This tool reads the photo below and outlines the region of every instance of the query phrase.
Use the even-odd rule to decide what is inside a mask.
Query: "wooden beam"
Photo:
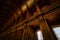
[[[42,18],[44,17],[40,16],[39,20],[40,18],[40,25],[39,23],[40,27],[41,32],[42,30],[43,40],[57,40],[57,38],[55,36],[52,32],[52,31],[48,25],[45,19]]]
[[[25,34],[25,29],[23,29],[23,31],[22,40],[24,40]]]

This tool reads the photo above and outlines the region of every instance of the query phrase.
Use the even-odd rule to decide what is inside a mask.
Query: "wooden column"
[[[38,19],[40,19],[40,30],[42,31],[43,39],[44,40],[57,40],[57,39],[53,34],[47,23],[45,19],[44,20],[42,16]]]
[[[26,39],[25,38],[25,27],[23,30],[22,40]]]

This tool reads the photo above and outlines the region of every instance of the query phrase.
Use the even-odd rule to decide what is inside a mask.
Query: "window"
[[[57,27],[53,28],[53,30],[55,34],[58,39],[59,40],[60,40],[60,27]],[[37,31],[37,36],[38,40],[43,40],[42,32],[41,31]]]
[[[60,40],[60,27],[55,27],[57,28],[53,28],[53,30],[55,34],[58,39],[59,40]]]
[[[37,34],[38,40],[43,40],[42,33],[41,31],[37,31]]]

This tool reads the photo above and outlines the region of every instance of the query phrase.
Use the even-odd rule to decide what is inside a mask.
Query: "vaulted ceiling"
[[[20,19],[21,18],[20,14],[21,16],[21,11],[22,13],[26,10],[23,8],[22,7],[26,5],[26,2],[28,2],[28,6],[30,1],[34,2],[31,0],[0,0],[0,28],[1,30],[0,31],[4,30],[6,30],[4,29],[8,27],[9,29],[9,25],[14,24],[16,20]],[[23,20],[26,15],[24,14],[22,14]],[[30,2],[30,4],[31,4],[31,3]]]
[[[21,20],[21,21],[25,19],[27,14],[26,13],[27,13],[27,10],[29,10],[30,14],[29,14],[29,17],[30,15],[33,15],[34,12],[36,11],[36,7],[35,6],[34,3],[36,3],[39,6],[39,8],[41,8],[44,7],[44,5],[48,5],[49,6],[49,1],[48,0],[39,0],[37,1],[37,0],[35,0],[33,1],[33,0],[0,0],[0,32],[1,32],[8,29],[8,28],[12,28],[10,27],[12,24],[13,26],[16,25],[17,22]],[[45,16],[48,20],[47,20],[49,24],[49,25],[52,25],[57,23],[56,17],[58,20],[60,20],[59,17],[60,14],[56,14],[54,15],[54,13],[56,13],[56,11],[54,13],[51,13],[51,14],[47,14],[48,15],[48,17],[47,16]],[[58,11],[58,13],[60,12],[58,11],[59,9],[57,11]],[[49,8],[48,9],[46,8],[48,10]],[[53,16],[51,17],[51,16]],[[19,20],[17,21],[17,20]],[[56,21],[56,23],[55,22]],[[32,6],[33,5],[33,6]],[[45,11],[45,10],[44,10]],[[56,15],[56,16],[55,15]],[[55,16],[55,17],[54,16]],[[53,17],[53,18],[52,18]],[[55,21],[54,21],[55,20]]]

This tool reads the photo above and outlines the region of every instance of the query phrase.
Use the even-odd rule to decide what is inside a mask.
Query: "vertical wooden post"
[[[22,40],[24,40],[25,34],[25,29],[24,27],[23,32]]]
[[[40,16],[39,20],[40,18],[40,30],[42,31],[43,39],[44,40],[57,40],[57,38],[55,38],[55,37],[51,31],[45,19],[44,20],[42,16]]]
[[[24,26],[23,33],[22,40],[26,40],[26,36],[27,28],[27,23],[25,23],[25,28]]]

